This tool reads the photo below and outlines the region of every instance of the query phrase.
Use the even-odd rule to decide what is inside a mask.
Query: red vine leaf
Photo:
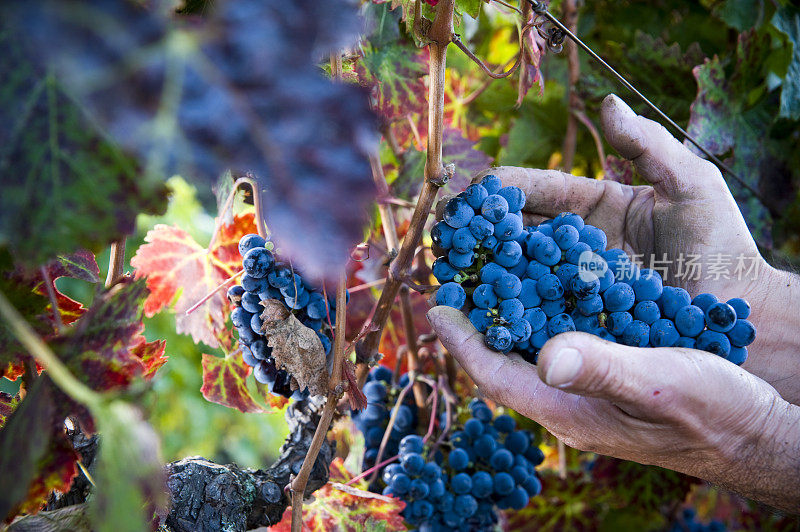
[[[186,315],[186,311],[224,281],[241,269],[241,257],[238,251],[238,241],[243,235],[256,232],[253,214],[236,215],[232,224],[221,226],[215,242],[209,250],[199,244],[185,231],[177,227],[160,225],[149,231],[145,238],[146,243],[139,248],[131,261],[138,277],[146,277],[150,294],[145,303],[145,315],[150,317],[168,306],[173,306],[176,313],[176,332],[190,335],[195,343],[202,342],[211,347],[219,347],[219,337],[228,333],[225,324],[229,311],[224,290],[216,293],[191,314]]]
[[[406,530],[401,512],[407,506],[399,499],[370,492],[354,486],[347,486],[343,483],[352,478],[355,474],[347,470],[342,459],[337,457],[330,465],[330,482],[315,492],[313,501],[303,505],[303,530],[317,532],[345,531],[349,532],[381,530],[388,531]],[[288,508],[279,524],[269,528],[273,532],[289,532],[291,528],[291,508]],[[359,483],[365,488],[366,481]]]
[[[261,303],[265,308],[261,316],[264,322],[263,333],[267,338],[277,367],[284,366],[296,379],[301,390],[307,387],[311,395],[327,395],[329,377],[326,362],[326,356],[321,341],[315,332],[301,323],[279,300],[269,299]]]
[[[253,398],[247,388],[246,379],[250,372],[250,367],[235,353],[224,357],[219,357],[212,355],[202,354],[203,384],[200,391],[207,400],[230,408],[234,408],[245,413],[262,413],[268,411]]]
[[[152,342],[147,342],[146,338],[140,334],[134,338],[129,348],[132,355],[140,360],[144,368],[143,377],[150,380],[160,368],[165,364],[168,359],[165,355],[166,345],[166,340],[156,340]]]
[[[524,46],[524,51],[520,67],[520,76],[518,84],[518,91],[517,106],[521,105],[524,98],[532,87],[538,83],[539,85],[539,97],[544,93],[544,79],[540,67],[542,58],[546,51],[547,47],[546,43],[535,28],[527,32],[523,40]]]

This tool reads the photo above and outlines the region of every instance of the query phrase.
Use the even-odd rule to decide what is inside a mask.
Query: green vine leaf
[[[246,380],[251,370],[242,359],[237,352],[223,357],[205,354],[202,358],[203,377],[202,394],[207,400],[230,408],[234,408],[245,413],[260,413],[272,411],[265,408],[255,400],[248,390]]]
[[[800,9],[789,4],[777,11],[772,20],[772,24],[779,30],[785,34],[793,46],[791,60],[786,75],[783,79],[782,83],[780,105],[780,116],[794,120],[800,120]]]

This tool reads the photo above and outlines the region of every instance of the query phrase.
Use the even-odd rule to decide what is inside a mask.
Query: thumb
[[[669,377],[664,375],[665,360],[670,358],[671,349],[637,348],[612,343],[586,333],[572,332],[558,335],[547,342],[540,352],[538,360],[538,372],[541,379],[548,385],[576,395],[606,399],[616,404],[630,415],[643,419],[655,417],[649,413],[654,401],[669,384]]]
[[[636,114],[625,102],[615,95],[611,94],[605,98],[602,104],[601,119],[604,133],[608,141],[623,157],[632,161],[641,175],[655,188],[656,192],[671,200],[703,199],[711,197],[723,189],[727,192],[727,187],[721,174],[714,164],[696,155],[673,136],[660,124]]]

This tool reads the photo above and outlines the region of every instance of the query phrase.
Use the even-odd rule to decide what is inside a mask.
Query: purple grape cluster
[[[530,432],[517,429],[515,420],[506,414],[494,417],[490,408],[480,399],[470,402],[470,417],[437,448],[431,447],[419,434],[416,411],[413,400],[401,405],[383,457],[399,456],[399,460],[380,469],[380,479],[369,486],[370,490],[397,497],[407,503],[402,515],[412,529],[423,531],[494,531],[498,522],[497,510],[525,508],[532,497],[541,493],[542,485],[535,469],[545,458]],[[391,400],[399,388],[408,384],[408,375],[401,376],[397,386],[391,387],[392,371],[384,367],[377,367],[371,371],[364,391],[370,405],[365,411],[354,416],[355,425],[365,434],[366,446],[364,470],[374,466],[379,445],[387,425]],[[444,428],[446,412],[440,412],[439,426]]]
[[[335,323],[335,299],[332,295],[327,298],[320,290],[305,279],[289,265],[279,262],[273,254],[264,238],[256,234],[248,234],[240,239],[238,247],[243,259],[243,273],[240,285],[232,286],[227,293],[228,299],[235,307],[231,314],[231,319],[237,331],[243,360],[252,367],[254,376],[257,381],[268,386],[271,393],[302,400],[308,393],[307,389],[299,390],[290,373],[284,368],[278,368],[272,355],[272,351],[262,330],[263,323],[261,315],[264,309],[262,302],[269,299],[278,300],[305,325],[317,333],[328,359],[328,371],[331,371],[332,329]]]
[[[476,328],[485,335],[485,345],[498,352],[515,351],[534,364],[539,351],[550,337],[569,331],[587,332],[613,342],[640,347],[688,347],[710,352],[740,365],[747,359],[747,347],[755,340],[755,326],[748,320],[750,305],[740,297],[723,302],[710,294],[701,294],[692,299],[685,289],[664,285],[661,275],[653,269],[639,269],[622,249],[607,249],[607,236],[603,230],[588,224],[577,214],[565,212],[534,227],[523,227],[521,210],[525,203],[525,193],[516,186],[503,187],[497,176],[489,175],[445,203],[443,219],[434,226],[431,233],[437,258],[433,265],[433,274],[441,284],[436,294],[436,304],[462,309]]]

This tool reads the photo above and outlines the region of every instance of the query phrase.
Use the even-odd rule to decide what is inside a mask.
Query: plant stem
[[[390,265],[387,281],[378,302],[373,322],[376,326],[376,330],[368,334],[362,342],[360,351],[366,358],[363,362],[370,362],[377,352],[383,330],[394,302],[403,283],[403,278],[410,266],[422,236],[426,221],[438,191],[446,175],[442,163],[442,158],[445,86],[446,50],[453,37],[453,22],[454,0],[441,0],[437,5],[436,16],[428,32],[430,57],[429,64],[429,128],[427,152],[424,175],[425,179],[410,224],[409,230],[404,239],[397,256]],[[359,385],[366,379],[366,371],[359,369]]]
[[[51,303],[56,330],[59,334],[62,330],[64,325],[60,313],[57,299],[54,288],[54,285],[46,266],[40,266],[40,272],[42,276],[48,296]]]
[[[108,288],[116,283],[124,273],[124,265],[126,242],[126,237],[123,237],[111,243],[109,263],[109,269],[105,283],[105,287]]]
[[[580,67],[577,44],[571,40],[567,38],[566,46],[568,65],[569,110],[565,137],[562,150],[563,156],[563,167],[566,172],[571,172],[577,147],[578,120],[574,112],[582,110],[582,102],[575,88],[580,76]],[[578,16],[576,0],[564,0],[563,7],[563,17],[564,23],[574,34],[577,30],[577,22]]]
[[[413,389],[416,379],[416,375],[412,373],[410,376],[412,378],[408,385],[403,388],[399,394],[396,401],[386,428],[383,435],[375,462],[379,463],[382,458],[393,428],[395,424],[399,409],[403,402],[409,390]],[[377,468],[373,473],[370,482],[374,480],[378,472]]]
[[[97,406],[102,400],[102,396],[87,387],[76,378],[56,355],[40,338],[8,300],[4,294],[0,291],[0,315],[7,322],[12,333],[17,339],[40,364],[46,369],[51,380],[73,399],[91,408]]]
[[[300,470],[290,484],[292,493],[292,519],[291,528],[292,532],[300,532],[302,528],[303,500],[307,482],[325,438],[342,392],[341,387],[342,366],[345,350],[346,300],[346,275],[342,273],[340,282],[337,288],[336,321],[336,333],[334,339],[334,350],[333,371],[330,377],[328,394],[324,408],[307,453]]]

